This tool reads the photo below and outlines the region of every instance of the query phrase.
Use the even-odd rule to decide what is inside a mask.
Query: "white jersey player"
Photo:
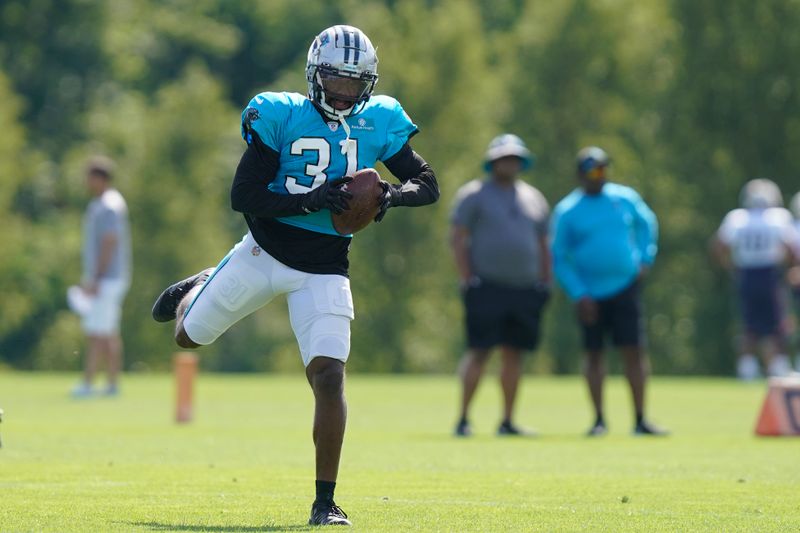
[[[782,196],[776,184],[767,179],[756,179],[747,183],[741,193],[742,208],[735,209],[726,215],[716,235],[717,251],[722,261],[734,270],[737,286],[744,329],[737,374],[743,379],[751,379],[759,375],[758,362],[754,355],[760,341],[767,343],[763,356],[769,375],[783,375],[791,369],[786,352],[786,313],[783,298],[783,273],[785,265],[800,255],[800,240],[790,212],[782,207]]]

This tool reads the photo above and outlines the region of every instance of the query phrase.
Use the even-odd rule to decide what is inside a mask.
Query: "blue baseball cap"
[[[590,146],[582,149],[578,152],[576,160],[577,165],[577,169],[580,174],[585,174],[595,168],[608,166],[610,162],[610,158],[604,150],[595,146]]]

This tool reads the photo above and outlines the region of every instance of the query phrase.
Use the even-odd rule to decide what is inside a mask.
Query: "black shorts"
[[[745,329],[750,334],[756,337],[782,334],[786,311],[781,296],[782,273],[778,267],[765,267],[763,268],[751,268],[738,270],[737,277],[740,306]]]
[[[533,350],[538,346],[541,312],[549,297],[549,290],[542,288],[512,288],[484,282],[476,287],[469,287],[464,296],[466,311],[466,329],[469,348],[488,349],[500,345],[525,350]]]
[[[610,334],[613,345],[617,347],[638,346],[643,345],[644,337],[642,322],[642,309],[639,285],[636,281],[618,294],[608,298],[597,300],[598,312],[598,319],[593,325],[587,325],[582,323],[584,348],[589,351],[599,351],[603,349],[606,334]]]

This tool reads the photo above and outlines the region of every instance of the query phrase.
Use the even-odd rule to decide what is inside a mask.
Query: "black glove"
[[[349,205],[347,200],[352,198],[352,194],[341,189],[341,186],[354,180],[351,176],[344,176],[326,182],[317,188],[303,195],[301,202],[301,208],[307,213],[316,212],[322,209],[326,208],[336,214],[339,214],[348,209]]]
[[[401,191],[396,187],[389,183],[381,179],[380,184],[384,192],[380,199],[379,210],[378,214],[375,216],[374,221],[379,222],[383,219],[388,209],[395,206],[401,205],[402,195]]]

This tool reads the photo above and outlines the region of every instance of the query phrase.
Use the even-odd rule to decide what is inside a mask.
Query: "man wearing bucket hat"
[[[645,386],[648,370],[648,362],[643,348],[644,340],[641,318],[640,281],[653,263],[657,250],[657,219],[652,211],[632,188],[606,181],[609,156],[600,148],[592,146],[580,150],[577,156],[577,175],[580,185],[557,204],[553,213],[551,246],[555,275],[570,299],[575,302],[586,354],[585,373],[596,417],[588,436],[604,435],[607,431],[602,403],[605,368],[603,357],[604,340],[608,334],[622,355],[626,375],[631,389],[635,411],[634,435],[660,435],[666,432],[645,420],[644,415]]]
[[[533,156],[520,138],[512,134],[503,134],[492,140],[486,153],[484,167],[487,173],[486,178],[473,180],[460,188],[455,199],[451,220],[451,245],[455,258],[465,308],[468,349],[460,365],[460,375],[463,387],[459,420],[455,430],[456,436],[469,436],[472,432],[467,413],[493,347],[500,347],[502,359],[500,379],[504,400],[504,411],[497,432],[501,435],[518,435],[526,433],[512,422],[515,399],[522,370],[522,353],[536,348],[539,338],[539,326],[542,310],[548,298],[551,278],[547,233],[549,210],[548,202],[537,189],[518,179],[520,173],[532,166]]]

